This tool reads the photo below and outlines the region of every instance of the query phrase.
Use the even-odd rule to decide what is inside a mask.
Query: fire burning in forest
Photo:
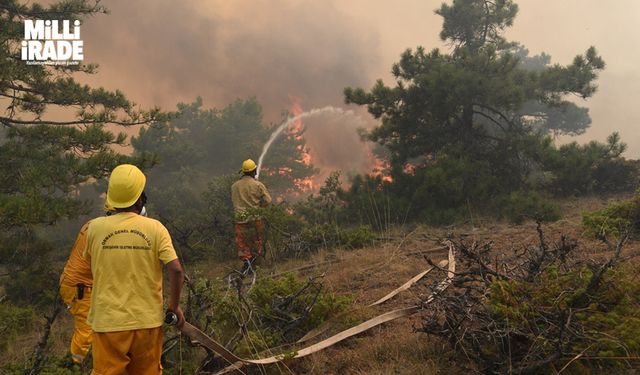
[[[305,165],[318,168],[317,172],[312,176],[294,181],[296,187],[304,192],[315,192],[322,186],[329,173],[337,170],[348,173],[364,173],[376,176],[382,176],[384,181],[391,181],[391,177],[387,175],[389,168],[389,162],[377,157],[373,152],[370,145],[357,139],[356,128],[353,129],[354,138],[350,140],[344,137],[345,124],[328,119],[317,129],[307,128],[302,119],[298,119],[289,126],[287,134],[297,140],[302,141],[298,148],[301,157],[298,161]],[[300,98],[289,94],[290,105],[289,110],[291,116],[298,116],[304,112]]]
[[[303,179],[296,179],[295,184],[297,188],[304,192],[311,192],[317,189],[319,185],[317,183],[314,179],[315,176],[311,176]],[[305,129],[302,119],[298,119],[292,123],[287,132],[289,135],[297,140],[303,140],[303,136]],[[312,163],[312,156],[309,149],[303,141],[297,148],[301,156],[300,162],[309,167]],[[290,114],[295,117],[303,113],[304,112],[299,98],[289,94],[289,99],[291,103],[289,110]]]

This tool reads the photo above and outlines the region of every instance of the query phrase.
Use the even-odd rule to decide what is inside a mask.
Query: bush
[[[71,358],[70,353],[62,357],[54,356],[48,356],[46,362],[41,369],[37,373],[41,375],[85,375],[91,373],[91,359],[86,360],[82,365],[75,364]],[[32,361],[27,361],[23,362],[13,363],[7,365],[2,368],[2,374],[7,375],[23,375],[27,373],[31,374],[30,370],[33,366]]]
[[[339,225],[366,225],[377,231],[388,231],[393,224],[405,224],[411,205],[411,195],[400,194],[393,190],[393,184],[381,176],[357,175],[352,179],[350,187],[346,190],[340,189],[337,195],[339,199],[338,205],[339,209],[337,216]]]
[[[345,310],[351,304],[351,298],[347,296],[337,296],[330,293],[324,293],[322,284],[315,280],[301,281],[290,272],[277,279],[264,278],[249,292],[248,297],[264,324],[263,328],[273,332],[273,334],[281,334],[286,341],[297,339],[307,332],[323,323],[327,319]]]
[[[197,278],[190,282],[186,316],[187,320],[191,322],[220,342],[225,343],[228,349],[242,357],[250,357],[261,351],[294,342],[310,330],[320,325],[328,319],[346,310],[352,301],[351,296],[338,296],[326,291],[320,281],[314,278],[304,281],[288,273],[276,278],[265,277],[259,273],[256,283],[249,291],[239,294],[240,298],[234,292],[223,285],[205,278]],[[199,359],[207,370],[213,371],[228,363],[209,363],[213,357],[202,359],[195,350],[190,349],[182,353],[183,360],[192,364]],[[177,353],[169,351],[165,358],[166,363],[178,358]]]
[[[17,336],[18,333],[22,334],[25,330],[30,329],[33,325],[35,317],[34,311],[32,307],[19,307],[7,302],[2,302],[0,305],[0,353],[7,350],[9,343],[13,341]]]
[[[430,314],[425,321],[422,331],[443,337],[459,355],[464,367],[470,367],[483,374],[557,374],[558,370],[566,366],[567,373],[622,373],[622,367],[628,364],[619,358],[637,358],[640,352],[640,285],[637,281],[637,266],[622,261],[622,241],[616,246],[610,245],[613,255],[608,259],[583,261],[578,254],[578,242],[562,236],[553,244],[547,242],[539,224],[538,229],[538,245],[522,244],[523,251],[511,256],[496,257],[490,243],[464,242],[455,243],[458,265],[451,289],[432,304]]]
[[[608,138],[606,143],[592,141],[585,145],[580,145],[575,142],[561,146],[557,149],[551,149],[545,157],[545,165],[555,176],[550,187],[551,191],[559,195],[582,195],[592,193],[602,193],[632,191],[637,187],[639,170],[637,161],[625,160],[621,155],[626,149],[626,144],[622,143],[618,133],[613,133]]]
[[[577,353],[585,352],[594,357],[624,357],[640,353],[640,286],[635,279],[636,270],[629,267],[620,267],[608,270],[603,276],[600,286],[592,293],[585,295],[594,273],[590,268],[583,266],[565,273],[554,267],[550,267],[533,282],[528,282],[521,280],[497,280],[491,283],[487,300],[488,311],[497,324],[508,328],[513,334],[511,351],[512,361],[527,361],[531,350],[530,345],[535,345],[540,352],[538,356],[551,356],[556,349],[554,344],[561,343],[568,359]],[[553,314],[566,314],[567,327],[555,327]],[[563,329],[577,329],[576,334],[570,341],[560,339]],[[607,368],[616,367],[616,361],[603,361],[600,365]],[[495,349],[485,342],[487,353]],[[580,361],[572,367],[580,367]],[[559,365],[564,360],[558,359]]]
[[[592,212],[584,213],[582,222],[583,226],[588,233],[595,236],[619,236],[623,233],[628,233],[632,236],[636,237],[640,232],[640,191],[632,199],[614,203],[603,209]]]
[[[527,218],[543,222],[557,221],[560,217],[560,208],[556,205],[545,200],[539,193],[533,192],[512,192],[509,196],[503,199],[500,205],[501,216],[505,217],[514,224],[521,224]]]
[[[414,174],[398,173],[394,176],[392,191],[397,194],[406,196],[411,198],[409,218],[433,225],[447,225],[469,219],[469,212],[470,206],[486,207],[494,195],[498,194],[512,183],[502,183],[492,171],[492,165],[485,161],[451,157],[444,155],[423,167],[416,170]]]
[[[59,287],[58,282],[60,274],[53,270],[49,266],[41,264],[35,264],[34,266],[14,273],[11,276],[6,282],[4,286],[9,300],[17,305],[26,306],[32,306],[38,308],[44,307],[53,303],[58,296]]]
[[[373,243],[375,237],[370,227],[362,225],[352,228],[342,228],[335,225],[328,224],[311,226],[304,229],[301,234],[301,240],[309,244],[309,250],[314,251],[320,248],[327,248],[344,247],[350,249],[362,248]]]

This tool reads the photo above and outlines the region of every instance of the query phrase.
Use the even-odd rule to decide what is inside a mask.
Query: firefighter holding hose
[[[265,230],[265,224],[260,215],[259,210],[266,207],[271,203],[272,199],[268,191],[264,185],[256,179],[257,167],[256,163],[252,159],[247,159],[242,164],[241,172],[243,176],[231,186],[231,195],[234,208],[235,234],[235,238],[238,256],[244,263],[242,272],[245,273],[250,271],[257,256],[262,256],[264,252]]]

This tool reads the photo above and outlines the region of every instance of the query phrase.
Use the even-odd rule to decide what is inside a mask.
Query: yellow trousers
[[[72,339],[70,345],[70,350],[72,358],[75,363],[80,363],[86,356],[91,346],[93,333],[91,327],[87,322],[87,316],[90,308],[91,288],[85,288],[83,298],[77,300],[77,287],[72,285],[60,284],[60,294],[69,311],[74,319],[74,329]]]
[[[119,375],[123,374],[136,375],[162,375],[161,362],[163,327],[156,328],[109,332],[93,332],[93,368],[92,375]]]

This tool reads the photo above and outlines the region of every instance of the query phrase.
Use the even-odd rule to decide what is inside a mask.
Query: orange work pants
[[[264,237],[265,227],[263,219],[257,219],[244,223],[235,223],[235,237],[238,257],[243,261],[252,259],[254,256],[263,256]]]
[[[70,313],[74,319],[74,330],[70,345],[70,351],[72,359],[75,363],[81,363],[86,356],[91,346],[93,332],[90,326],[87,322],[87,316],[90,308],[91,292],[91,287],[85,287],[82,300],[77,298],[77,287],[74,285],[68,285],[64,283],[60,285],[60,294],[63,301],[67,306]]]
[[[93,339],[93,375],[119,375],[123,374],[136,375],[157,375],[162,374],[161,360],[162,344],[162,327],[155,328],[110,332],[94,332]]]

